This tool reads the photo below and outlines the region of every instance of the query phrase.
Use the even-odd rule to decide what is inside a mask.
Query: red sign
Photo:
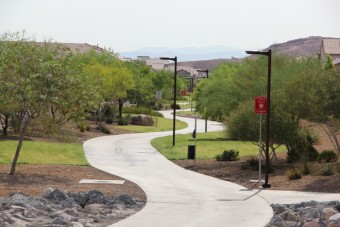
[[[260,114],[266,114],[267,112],[267,97],[265,96],[259,96],[255,97],[255,113]]]
[[[181,90],[181,96],[185,96],[186,94],[186,90]]]

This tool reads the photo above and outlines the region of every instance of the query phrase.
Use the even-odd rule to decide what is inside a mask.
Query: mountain
[[[329,38],[327,37],[315,36],[311,36],[306,38],[300,38],[288,41],[283,43],[279,43],[271,45],[264,50],[272,49],[273,53],[283,54],[288,55],[295,58],[299,58],[308,56],[309,57],[317,57],[319,53],[321,47],[321,43],[323,38]],[[179,62],[178,64],[182,66],[187,66],[198,69],[207,69],[211,70],[222,62],[238,62],[243,60],[244,58],[238,59],[217,59],[211,60],[195,61],[191,61]],[[257,57],[256,55],[252,57]]]
[[[128,52],[124,52],[120,53],[120,56],[134,59],[138,56],[149,56],[152,58],[156,57],[156,58],[164,56],[169,57],[177,56],[179,61],[192,61],[203,60],[216,59],[237,58],[241,58],[245,56],[244,50],[238,48],[219,46],[209,46],[211,47],[199,48],[190,47],[184,48],[166,48],[162,47],[158,48],[153,47],[151,48],[144,48],[134,51]]]
[[[320,50],[322,39],[326,37],[316,36],[311,36],[307,38],[301,38],[288,41],[284,43],[280,43],[271,45],[267,49],[271,48],[274,53],[279,53],[288,55],[296,58],[299,57],[309,56],[314,57],[312,56],[317,56]]]

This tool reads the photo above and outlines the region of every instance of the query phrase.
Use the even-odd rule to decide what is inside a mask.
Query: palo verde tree
[[[32,120],[42,117],[49,117],[54,120],[69,119],[76,118],[83,115],[86,110],[90,108],[91,104],[90,99],[87,95],[92,93],[91,90],[80,92],[75,87],[90,89],[92,87],[83,86],[82,81],[77,71],[71,67],[71,53],[59,45],[47,43],[39,45],[32,40],[25,37],[25,35],[20,33],[6,34],[1,37],[0,48],[0,91],[2,95],[0,103],[5,104],[4,109],[14,115],[18,113],[22,114],[22,119],[19,123],[19,139],[18,144],[11,167],[10,174],[14,174],[24,138],[28,128]],[[5,113],[1,112],[2,116]]]

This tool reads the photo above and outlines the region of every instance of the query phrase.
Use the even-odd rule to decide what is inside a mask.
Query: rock
[[[318,219],[315,219],[311,221],[306,223],[306,224],[303,225],[303,227],[320,227],[321,226]]]
[[[78,211],[74,208],[67,208],[63,210],[63,212],[72,216],[76,217],[80,216],[79,215]]]
[[[331,222],[326,226],[329,227],[340,227],[340,222]]]
[[[336,214],[338,212],[336,211],[332,208],[325,208],[322,210],[323,215],[323,219],[324,217],[325,221],[328,221],[330,217]]]
[[[319,212],[317,208],[307,207],[300,210],[299,214],[301,218],[307,220],[307,221],[313,219],[319,218]]]
[[[44,198],[51,200],[55,202],[59,202],[64,200],[68,198],[67,194],[57,189],[54,189],[53,191],[49,193],[44,193],[46,194]]]
[[[276,204],[272,206],[274,212],[274,216],[271,221],[267,226],[274,227],[278,226],[295,227],[305,226],[312,227],[316,226],[319,227],[340,227],[340,215],[338,212],[338,208],[340,208],[340,204],[339,201],[321,202],[310,201],[297,204]],[[283,224],[281,221],[282,218]]]
[[[138,204],[128,195],[124,194],[122,195],[118,197],[117,196],[117,201],[119,201],[126,205],[131,206],[129,205],[134,205]]]
[[[76,227],[85,226],[107,226],[125,217],[135,213],[144,203],[136,200],[127,195],[123,195],[117,198],[113,197],[106,198],[101,192],[96,190],[85,193],[75,193],[63,192],[57,189],[46,189],[42,197],[28,196],[21,193],[15,193],[8,198],[0,198],[0,227],[13,226],[23,226],[27,227],[40,226],[72,226]],[[85,209],[81,209],[78,202],[83,202]],[[129,205],[131,209],[126,209],[125,203]],[[99,202],[91,204],[88,202]]]
[[[67,224],[64,220],[59,217],[56,217],[52,222],[52,224],[63,225]]]
[[[72,226],[73,227],[83,227],[83,225],[79,222],[71,222]]]
[[[329,218],[329,221],[334,222],[335,221],[336,222],[340,222],[340,213],[337,213],[333,215]]]
[[[131,124],[135,125],[148,126],[153,126],[154,122],[154,120],[152,118],[145,115],[141,115],[139,116],[135,116],[131,118]]]

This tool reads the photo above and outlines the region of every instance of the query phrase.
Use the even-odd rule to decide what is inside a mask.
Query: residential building
[[[332,62],[334,66],[338,69],[340,69],[340,38],[323,38],[322,41],[320,51],[320,57],[322,61],[326,61],[328,55],[332,58]]]

